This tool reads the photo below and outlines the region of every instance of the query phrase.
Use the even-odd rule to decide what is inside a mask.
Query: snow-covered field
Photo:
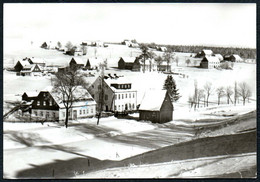
[[[5,177],[10,178],[19,177],[20,172],[27,170],[36,170],[35,164],[40,167],[50,164],[56,165],[56,160],[64,160],[62,161],[72,160],[77,157],[84,158],[94,158],[98,160],[110,160],[117,161],[165,146],[184,141],[191,140],[194,136],[194,132],[176,129],[176,126],[181,125],[182,127],[189,124],[192,125],[198,122],[202,118],[211,118],[209,111],[212,113],[218,112],[221,108],[222,113],[229,112],[232,107],[227,107],[220,108],[213,108],[200,113],[188,110],[184,116],[182,109],[174,111],[176,118],[171,122],[161,125],[148,122],[123,119],[117,119],[113,117],[102,118],[99,125],[97,127],[95,118],[83,119],[76,121],[71,121],[67,129],[60,123],[44,123],[43,125],[39,123],[11,123],[5,122],[3,126],[4,128],[4,171]],[[242,106],[244,112],[249,112],[255,110],[254,105],[238,106],[235,114],[240,113]],[[237,131],[249,128],[255,127],[256,121],[252,120],[247,125],[235,128]],[[218,120],[224,117],[220,115],[213,117]],[[221,131],[214,135],[225,134]],[[226,131],[228,135],[230,130]],[[182,120],[185,120],[184,125]]]
[[[160,163],[145,165],[130,165],[126,167],[108,169],[95,172],[91,172],[86,174],[79,174],[75,175],[75,178],[80,178],[84,179],[89,178],[148,178],[212,178],[221,176],[227,174],[238,173],[239,177],[244,178],[242,173],[256,167],[256,153],[246,153],[248,154],[231,155],[219,156],[199,158],[186,160],[174,161],[164,163]]]
[[[62,123],[16,123],[4,122],[4,167],[4,178],[17,178],[26,176],[24,172],[29,171],[28,175],[48,175],[44,167],[51,169],[64,165],[69,172],[86,168],[85,159],[95,160],[90,165],[94,165],[93,170],[104,162],[119,161],[146,152],[185,141],[194,139],[195,133],[193,126],[205,126],[208,119],[209,124],[216,123],[221,120],[235,117],[256,110],[256,87],[256,64],[235,63],[234,70],[210,70],[187,67],[183,60],[191,54],[187,53],[177,53],[180,58],[179,66],[174,67],[176,71],[180,68],[185,77],[174,75],[181,97],[178,102],[174,104],[173,121],[163,124],[154,124],[149,122],[126,119],[118,119],[114,117],[102,118],[99,125],[96,125],[96,118],[92,118],[70,121],[69,128],[65,128]],[[249,166],[255,162],[254,154],[246,156],[224,156],[219,158],[223,163],[214,162],[217,158],[201,159],[195,161],[177,161],[148,166],[132,166],[118,169],[114,169],[88,174],[88,177],[128,177],[135,171],[136,177],[167,177],[176,173],[178,177],[198,176],[207,170],[211,172],[210,165],[199,168],[202,164],[213,162],[214,166],[218,165],[224,168],[229,168],[234,160],[248,161]],[[216,105],[217,98],[216,94],[210,96],[210,102],[209,107],[201,107],[194,111],[189,108],[188,97],[193,94],[194,86],[194,80],[198,80],[198,87],[203,88],[204,82],[211,81],[215,89],[220,86],[233,86],[235,81],[241,82],[246,81],[252,88],[252,100],[244,106],[240,103],[236,106],[226,104],[226,98],[221,98],[221,106]],[[14,72],[4,71],[4,101],[20,100],[23,92],[40,90],[51,84],[51,77],[24,77],[16,76]],[[31,56],[44,58],[49,65],[62,65],[66,66],[71,57],[54,50],[44,50],[34,46],[27,47],[22,50],[15,50],[11,45],[5,46],[4,55],[4,67],[13,66],[14,60]],[[144,73],[113,69],[117,62],[108,62],[111,67],[105,72],[124,76],[133,83],[133,89],[138,90],[138,105],[141,101],[146,90],[153,89],[161,89],[167,75],[162,73]],[[98,48],[97,55],[101,57],[114,58],[121,56],[134,56],[139,54],[140,50],[118,45],[109,45],[109,48]],[[236,133],[241,130],[256,128],[256,119],[252,118],[247,122],[242,122],[213,131],[214,136]],[[178,169],[178,162],[187,170],[190,165],[194,167],[190,171]],[[95,47],[90,47],[87,57],[93,57]],[[86,77],[89,83],[93,82],[99,73],[96,72],[95,77]],[[82,161],[81,165],[74,164],[74,160]],[[240,170],[240,165],[233,170]]]

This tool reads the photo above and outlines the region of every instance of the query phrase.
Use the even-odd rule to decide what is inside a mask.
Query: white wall
[[[114,107],[116,106],[115,112],[116,111],[124,111],[125,109],[125,104],[127,104],[128,106],[128,110],[136,110],[137,98],[137,92],[135,91],[127,91],[127,90],[124,92],[125,91],[121,92],[116,92],[115,95],[116,93],[116,98],[114,103]],[[129,107],[129,103],[130,105],[131,103],[131,107]],[[120,94],[120,98],[119,100],[119,96]],[[130,93],[131,97],[129,95]],[[122,97],[123,94],[123,99]],[[133,107],[134,104],[134,109]],[[126,96],[127,94],[127,98]]]

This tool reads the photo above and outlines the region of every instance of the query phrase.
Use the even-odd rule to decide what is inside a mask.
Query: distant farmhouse
[[[212,50],[208,50],[204,49],[203,50],[195,55],[195,58],[204,58],[206,56],[212,56],[213,55],[213,51]]]
[[[82,69],[85,65],[85,61],[81,58],[77,57],[73,57],[70,61],[69,63],[69,67],[72,68]]]
[[[162,47],[156,46],[156,50],[160,51],[165,52],[167,51],[167,47]]]
[[[163,123],[167,122],[172,121],[173,117],[173,112],[174,108],[169,95],[167,91],[165,90],[156,91],[152,90],[145,93],[144,97],[139,108],[139,114],[140,112],[139,119],[142,120],[146,120],[151,121],[154,123]]]
[[[140,71],[140,65],[139,58],[137,57],[120,57],[118,63],[118,69],[123,69],[135,71]]]
[[[104,100],[103,110],[107,111],[118,112],[129,112],[134,111],[136,110],[137,102],[137,91],[133,89],[132,88],[132,83],[127,80],[128,79],[121,78],[116,75],[112,76],[113,75],[110,75],[106,77],[103,82],[104,96],[103,100]],[[97,103],[100,103],[101,81],[101,77],[98,77],[90,86],[88,89],[89,93],[90,93]]]
[[[226,55],[224,56],[224,60],[230,61],[233,62],[243,62],[243,60],[240,56],[236,54],[231,54],[233,55]]]
[[[31,57],[33,58],[27,58],[27,57],[22,60],[18,60],[14,67],[14,69],[17,73],[18,75],[25,76],[41,76],[44,70],[45,65],[45,61],[42,59]]]
[[[31,93],[27,93],[25,92],[22,96],[22,100],[28,102],[30,102],[31,106],[31,110],[32,116],[54,121],[57,120],[65,120],[65,108],[61,98],[62,98],[60,94],[53,92],[53,88],[50,86],[43,90],[38,93],[37,92]],[[69,112],[69,119],[75,119],[87,117],[91,117],[95,116],[96,112],[96,103],[89,93],[88,94],[87,90],[82,87],[77,87],[75,91],[74,92],[75,97],[71,108]]]
[[[211,69],[212,68],[218,68],[220,65],[220,61],[217,57],[211,56],[205,56],[200,63],[200,67],[203,68]]]
[[[136,47],[134,48],[139,47],[139,44],[137,43],[133,43],[132,41],[128,40],[124,40],[122,43],[122,44],[127,46],[128,47]]]
[[[94,41],[84,40],[86,41],[82,41],[81,45],[86,46],[90,46],[103,47],[104,46],[104,42],[97,40],[99,41]]]
[[[154,59],[146,59],[145,65],[143,65],[142,60],[143,62],[142,58],[136,57],[120,57],[119,61],[118,62],[118,69],[123,69],[135,71],[143,71],[144,67],[145,69],[145,71],[149,71],[149,72],[153,71],[157,71],[157,65]]]
[[[93,70],[100,69],[100,65],[103,64],[104,64],[104,60],[101,58],[88,58],[87,62],[85,66],[85,69],[89,70]]]

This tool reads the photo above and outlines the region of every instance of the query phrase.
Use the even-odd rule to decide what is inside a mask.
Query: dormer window
[[[50,106],[52,106],[52,100],[50,100],[49,103]]]
[[[43,101],[43,105],[46,106],[46,101]]]
[[[37,106],[40,106],[40,101],[37,101]]]

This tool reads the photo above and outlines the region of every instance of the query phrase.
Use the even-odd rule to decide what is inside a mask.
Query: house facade
[[[32,116],[42,118],[44,119],[53,121],[58,120],[65,120],[66,114],[66,110],[60,95],[54,92],[53,93],[52,87],[48,87],[44,90],[39,92],[37,96],[32,97],[28,97],[28,93],[24,93],[22,97],[23,100],[28,102],[28,100],[32,101],[31,110]],[[96,103],[89,93],[83,88],[81,87],[77,87],[75,91],[75,98],[77,98],[76,94],[77,95],[80,94],[80,98],[74,100],[72,105],[69,111],[69,119],[73,119],[75,120],[79,118],[92,117],[96,116]]]
[[[139,58],[137,57],[120,57],[118,63],[118,69],[123,69],[135,71],[140,71],[141,66],[140,65]]]
[[[103,110],[107,111],[118,112],[134,111],[136,110],[137,102],[137,91],[132,89],[132,83],[123,78],[111,77],[103,80]],[[102,79],[99,76],[88,89],[89,92],[95,100],[98,107],[98,103],[100,103],[101,99],[100,95],[102,87],[101,86]]]
[[[173,112],[174,108],[169,95],[167,91],[165,90],[161,90],[159,91],[150,91],[146,92],[139,108],[139,120],[146,120],[151,121],[154,123],[163,123],[167,122],[172,121],[173,117]],[[151,101],[152,99],[152,103]]]
[[[200,65],[200,67],[203,68],[210,69],[214,68],[218,68],[220,65],[220,61],[217,57],[211,56],[206,56],[201,60]]]
[[[42,76],[43,70],[43,68],[37,64],[31,64],[26,66],[20,71],[20,75],[23,76]]]
[[[72,68],[78,68],[79,69],[84,67],[85,65],[84,61],[83,60],[83,59],[77,57],[73,57],[70,61],[69,63],[69,67]]]

